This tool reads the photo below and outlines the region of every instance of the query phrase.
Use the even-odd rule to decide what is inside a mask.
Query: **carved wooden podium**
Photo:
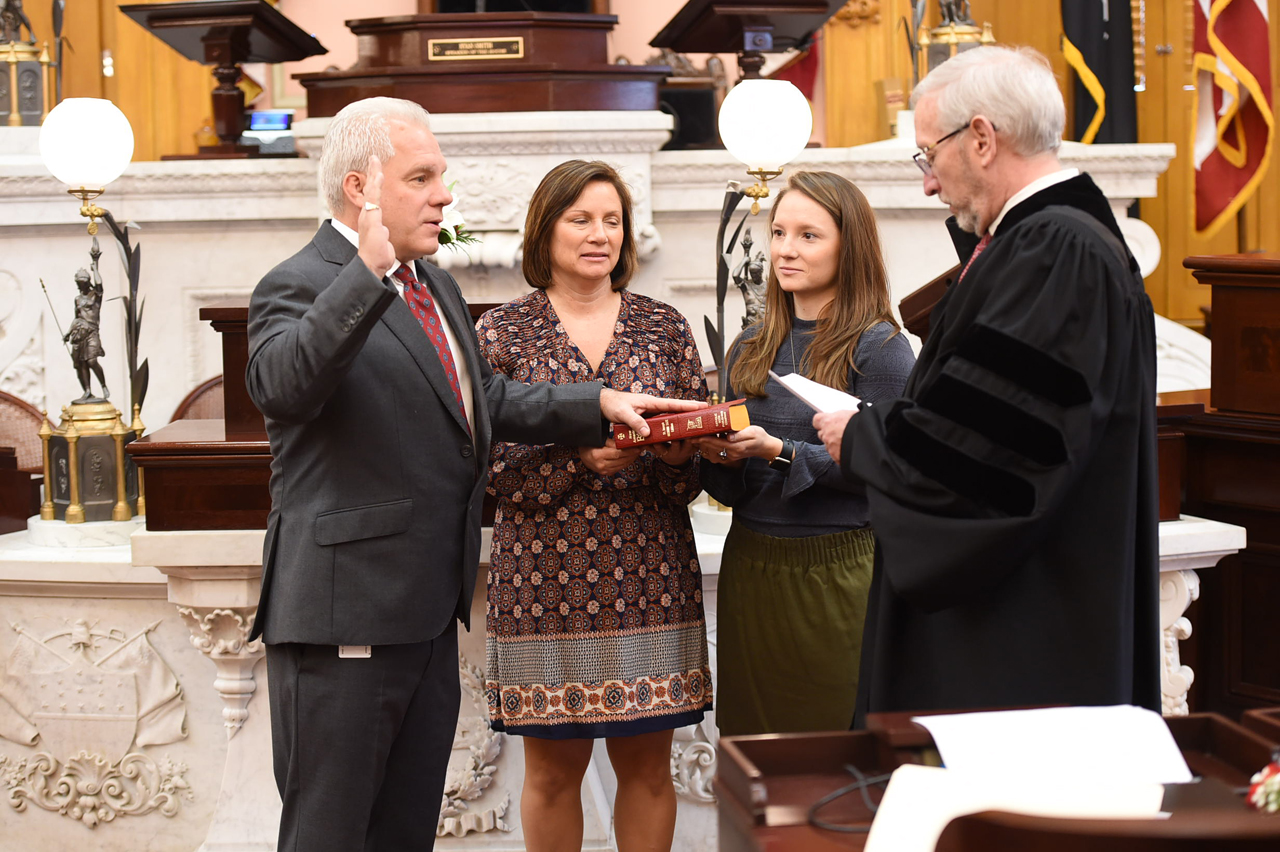
[[[1236,716],[1244,709],[1280,704],[1280,506],[1280,254],[1255,254],[1187,258],[1184,262],[1200,283],[1211,286],[1213,315],[1211,409],[1183,424],[1187,442],[1187,481],[1184,508],[1190,514],[1247,527],[1248,547],[1203,576],[1198,612],[1192,612],[1197,628],[1190,650],[1198,677],[1191,696],[1196,707]]]
[[[371,96],[401,97],[421,104],[431,112],[452,113],[569,110],[653,110],[658,108],[658,86],[671,71],[667,66],[612,65],[608,63],[607,36],[618,20],[611,15],[540,12],[497,12],[398,16],[346,21],[346,25],[359,38],[358,59],[350,69],[294,75],[307,90],[308,116],[331,116],[348,103]]]
[[[298,60],[327,52],[320,43],[263,0],[189,0],[180,2],[120,6],[120,11],[151,32],[186,58],[215,66],[213,74],[219,83],[212,93],[214,128],[220,140],[219,145],[199,147],[199,155],[166,157],[166,159],[241,158],[261,156],[256,145],[242,145],[238,143],[244,130],[244,94],[236,85],[241,75],[240,64],[247,62],[277,63]]]

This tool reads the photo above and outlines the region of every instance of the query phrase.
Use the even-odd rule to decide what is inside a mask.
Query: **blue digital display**
[[[291,128],[292,113],[284,112],[253,111],[250,115],[249,130],[254,131],[287,131]]]

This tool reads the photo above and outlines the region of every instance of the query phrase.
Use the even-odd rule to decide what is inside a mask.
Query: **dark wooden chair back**
[[[218,375],[201,384],[189,393],[179,404],[170,420],[175,421],[185,419],[223,419],[224,412],[223,375]]]
[[[32,473],[43,473],[43,465],[41,440],[38,434],[43,417],[41,411],[19,397],[0,391],[0,446],[11,446],[15,450],[18,469]]]

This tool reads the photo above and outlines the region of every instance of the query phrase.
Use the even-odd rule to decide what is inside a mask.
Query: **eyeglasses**
[[[956,136],[970,127],[973,119],[971,119],[962,126],[945,135],[930,145],[921,147],[919,152],[913,155],[913,160],[926,177],[933,175],[932,160],[932,154],[942,143]]]

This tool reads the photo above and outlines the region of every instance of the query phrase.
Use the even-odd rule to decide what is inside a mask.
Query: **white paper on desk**
[[[1191,782],[1192,775],[1164,720],[1151,710],[1127,705],[1095,707],[1069,707],[924,716],[912,719],[929,730],[945,766],[953,770],[1005,777],[1040,778],[1047,774],[1070,782],[1104,780],[1119,784],[1158,784]]]
[[[903,765],[894,772],[874,818],[864,852],[932,852],[944,828],[952,819],[967,814],[993,810],[1056,818],[1127,819],[1159,818],[1165,790],[1160,784],[1112,784],[1099,777],[1088,783],[1077,783],[1056,777],[1047,764],[1034,776],[1008,776],[1003,778],[935,767]]]
[[[860,399],[834,388],[813,381],[801,375],[794,373],[781,376],[769,370],[769,375],[781,384],[787,390],[816,412],[826,413],[844,410],[857,410]]]

